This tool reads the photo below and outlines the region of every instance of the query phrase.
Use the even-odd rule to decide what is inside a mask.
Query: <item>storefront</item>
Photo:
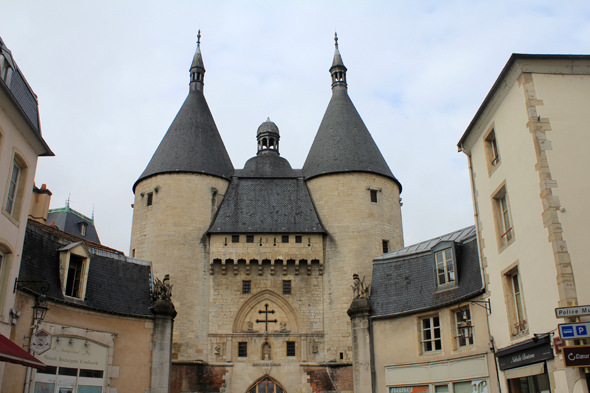
[[[498,350],[496,353],[499,369],[503,372],[508,384],[509,389],[509,393],[548,393],[551,391],[546,361],[554,358],[549,335],[547,335],[541,338],[528,340],[509,347]]]
[[[487,354],[473,356],[442,361],[406,365],[390,366],[385,367],[385,374],[388,393],[487,393],[491,391],[488,386],[489,382]]]

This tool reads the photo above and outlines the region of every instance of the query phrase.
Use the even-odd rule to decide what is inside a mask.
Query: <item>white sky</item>
[[[281,131],[281,154],[296,168],[301,168],[331,96],[329,68],[333,57],[333,33],[337,30],[342,58],[348,69],[349,94],[395,176],[402,182],[404,238],[408,245],[474,224],[466,157],[455,146],[512,52],[573,54],[590,53],[590,3],[542,1],[202,1],[50,1],[4,0],[0,11],[0,34],[39,99],[43,137],[57,156],[38,160],[36,185],[46,184],[53,194],[51,208],[63,207],[71,193],[71,207],[90,217],[94,209],[96,226],[102,243],[128,253],[132,219],[133,184],[142,173],[188,93],[189,69],[196,46],[197,29],[202,29],[202,51],[206,69],[205,96],[235,168],[242,168],[246,160],[256,154],[256,129],[269,115]]]

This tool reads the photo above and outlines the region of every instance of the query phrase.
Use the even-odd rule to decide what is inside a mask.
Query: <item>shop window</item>
[[[243,281],[242,282],[242,294],[251,294],[251,281],[245,281],[247,280]]]
[[[473,328],[466,329],[467,326],[473,326],[471,319],[470,310],[468,306],[463,309],[455,310],[455,331],[457,348],[468,346],[473,344]]]
[[[421,320],[422,351],[424,353],[442,350],[442,341],[441,334],[440,321],[438,315],[425,318],[423,318]]]
[[[509,200],[505,184],[503,184],[495,193],[492,198],[494,213],[494,218],[497,236],[498,247],[500,252],[514,241],[514,230],[511,217]]]
[[[525,304],[522,291],[521,276],[518,269],[518,264],[506,272],[504,273],[503,280],[507,309],[511,326],[511,335],[516,336],[522,334],[526,334],[528,331],[528,326],[526,318]]]
[[[497,140],[494,128],[492,128],[484,138],[484,150],[486,159],[487,167],[490,176],[500,164],[500,158]]]
[[[283,295],[291,295],[291,280],[283,280]]]
[[[248,347],[247,342],[238,342],[238,357],[244,357],[244,358],[248,356],[248,352],[247,349]]]
[[[295,344],[297,344],[293,341],[287,341],[286,344],[286,356],[288,357],[292,357],[296,356],[296,352],[295,348],[296,348]]]

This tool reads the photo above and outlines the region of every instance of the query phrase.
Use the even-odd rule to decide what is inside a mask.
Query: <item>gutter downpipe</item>
[[[376,382],[375,359],[374,349],[373,328],[373,320],[370,316],[369,319],[369,328],[370,344],[369,349],[370,347],[371,373],[371,377],[372,393],[376,393]]]
[[[486,293],[486,285],[483,264],[481,263],[482,251],[479,234],[480,233],[478,209],[475,197],[475,186],[473,174],[472,162],[471,155],[466,152],[463,147],[462,142],[459,146],[459,152],[463,152],[467,156],[468,162],[468,166],[471,190],[475,224],[476,226],[476,240],[478,245],[478,249],[480,264],[480,271],[482,282],[482,293]],[[487,327],[491,345],[491,351],[494,357],[494,362],[496,374],[496,380],[498,391],[498,393],[502,393],[499,376],[500,374],[497,361],[495,354],[495,344],[492,336],[490,333],[490,328],[489,315],[486,310]]]

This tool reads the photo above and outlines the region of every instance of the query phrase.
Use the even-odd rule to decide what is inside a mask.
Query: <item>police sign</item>
[[[577,306],[575,307],[566,307],[556,308],[555,311],[556,317],[558,318],[573,317],[590,315],[590,306]]]

